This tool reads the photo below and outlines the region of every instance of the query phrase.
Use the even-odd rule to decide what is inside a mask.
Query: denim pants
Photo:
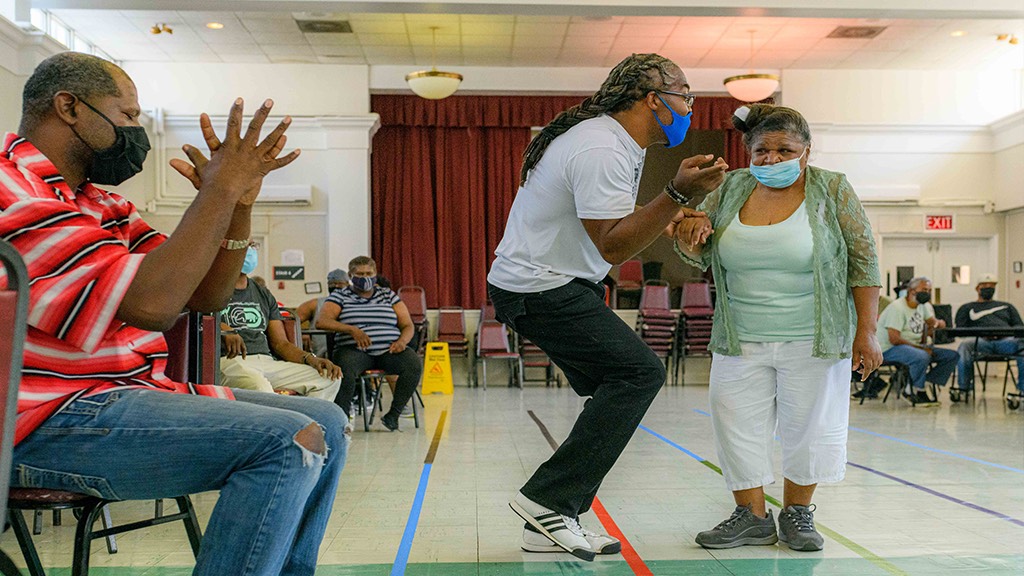
[[[48,488],[74,491],[114,500],[147,500],[217,490],[221,493],[208,523],[193,574],[205,576],[312,576],[348,448],[347,418],[332,402],[235,389],[236,401],[140,389],[125,389],[79,399],[43,424],[15,447],[11,486]],[[293,437],[315,421],[324,430],[327,457],[300,446]]]
[[[957,367],[958,373],[958,387],[964,390],[972,390],[974,385],[974,358],[980,354],[1017,355],[1016,359],[1018,379],[1017,386],[1019,390],[1024,390],[1024,339],[1011,338],[994,340],[978,339],[972,338],[963,340],[958,348],[959,360]]]
[[[959,357],[956,351],[943,348],[933,348],[931,354],[924,350],[908,345],[897,345],[884,352],[883,359],[888,362],[894,362],[907,365],[909,369],[912,386],[916,389],[924,389],[926,380],[941,387],[946,384],[956,367]],[[931,366],[934,361],[935,365]]]
[[[332,360],[343,370],[341,389],[335,399],[336,404],[348,412],[351,408],[351,404],[359,375],[370,369],[380,369],[398,376],[393,399],[389,412],[393,416],[399,415],[413,395],[422,374],[422,361],[414,348],[408,347],[398,354],[388,352],[378,355],[371,355],[353,346],[347,346],[335,350]]]
[[[561,514],[572,517],[588,510],[603,479],[625,448],[666,379],[666,370],[661,361],[630,327],[605,305],[603,287],[583,280],[575,280],[564,286],[536,293],[514,293],[489,285],[488,289],[498,319],[541,348],[565,374],[575,393],[589,398],[570,433],[551,458],[541,465],[520,491],[530,499]]]

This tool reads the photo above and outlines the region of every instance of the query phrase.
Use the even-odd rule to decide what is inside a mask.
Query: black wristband
[[[686,206],[691,200],[691,198],[678,191],[674,186],[671,180],[665,185],[664,191],[673,201],[681,206]]]

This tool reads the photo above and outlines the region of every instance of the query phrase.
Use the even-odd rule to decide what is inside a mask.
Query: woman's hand
[[[401,337],[399,339],[392,343],[388,351],[393,354],[398,354],[402,352],[406,349],[407,345],[401,341]]]
[[[713,229],[710,219],[701,212],[695,212],[691,215],[687,215],[679,221],[674,223],[674,233],[673,237],[675,241],[684,243],[691,251],[696,249],[700,245],[704,244],[709,236],[713,233]]]
[[[360,329],[353,326],[349,334],[354,338],[358,349],[366,351],[365,350],[369,348],[372,343],[372,341],[366,333]]]
[[[879,367],[883,361],[882,354],[875,332],[863,332],[858,330],[854,342],[852,352],[852,369],[860,372],[862,376],[862,381],[866,381],[869,375]]]

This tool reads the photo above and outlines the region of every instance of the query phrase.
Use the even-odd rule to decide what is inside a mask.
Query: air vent
[[[348,21],[332,20],[295,20],[300,30],[305,33],[328,33],[332,34],[347,33],[352,33],[352,27]]]
[[[874,38],[884,31],[888,27],[882,26],[837,26],[826,38],[845,39],[870,39]]]

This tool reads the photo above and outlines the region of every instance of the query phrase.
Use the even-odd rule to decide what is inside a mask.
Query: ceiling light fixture
[[[405,79],[411,90],[420,97],[427,99],[437,100],[449,97],[457,90],[463,79],[463,75],[453,72],[439,71],[436,67],[436,38],[437,26],[431,26],[432,36],[432,69],[413,72],[407,75]]]
[[[774,74],[755,74],[753,69],[754,51],[754,38],[755,30],[749,30],[750,38],[750,57],[749,61],[750,69],[748,74],[732,76],[725,79],[724,84],[728,93],[738,100],[746,102],[757,102],[765,99],[774,94],[779,85],[779,76]]]
[[[996,38],[997,41],[1007,41],[1011,45],[1018,45],[1020,41],[1019,37],[1014,34],[1003,33],[997,35]]]
[[[224,28],[224,24],[219,22],[208,22],[205,26],[209,29],[216,30],[220,30]]]
[[[958,30],[951,32],[950,36],[955,37],[962,37],[967,35],[967,32],[963,30]]]
[[[154,35],[158,35],[162,33],[166,33],[172,35],[175,31],[165,23],[158,23],[151,26],[150,33]]]

